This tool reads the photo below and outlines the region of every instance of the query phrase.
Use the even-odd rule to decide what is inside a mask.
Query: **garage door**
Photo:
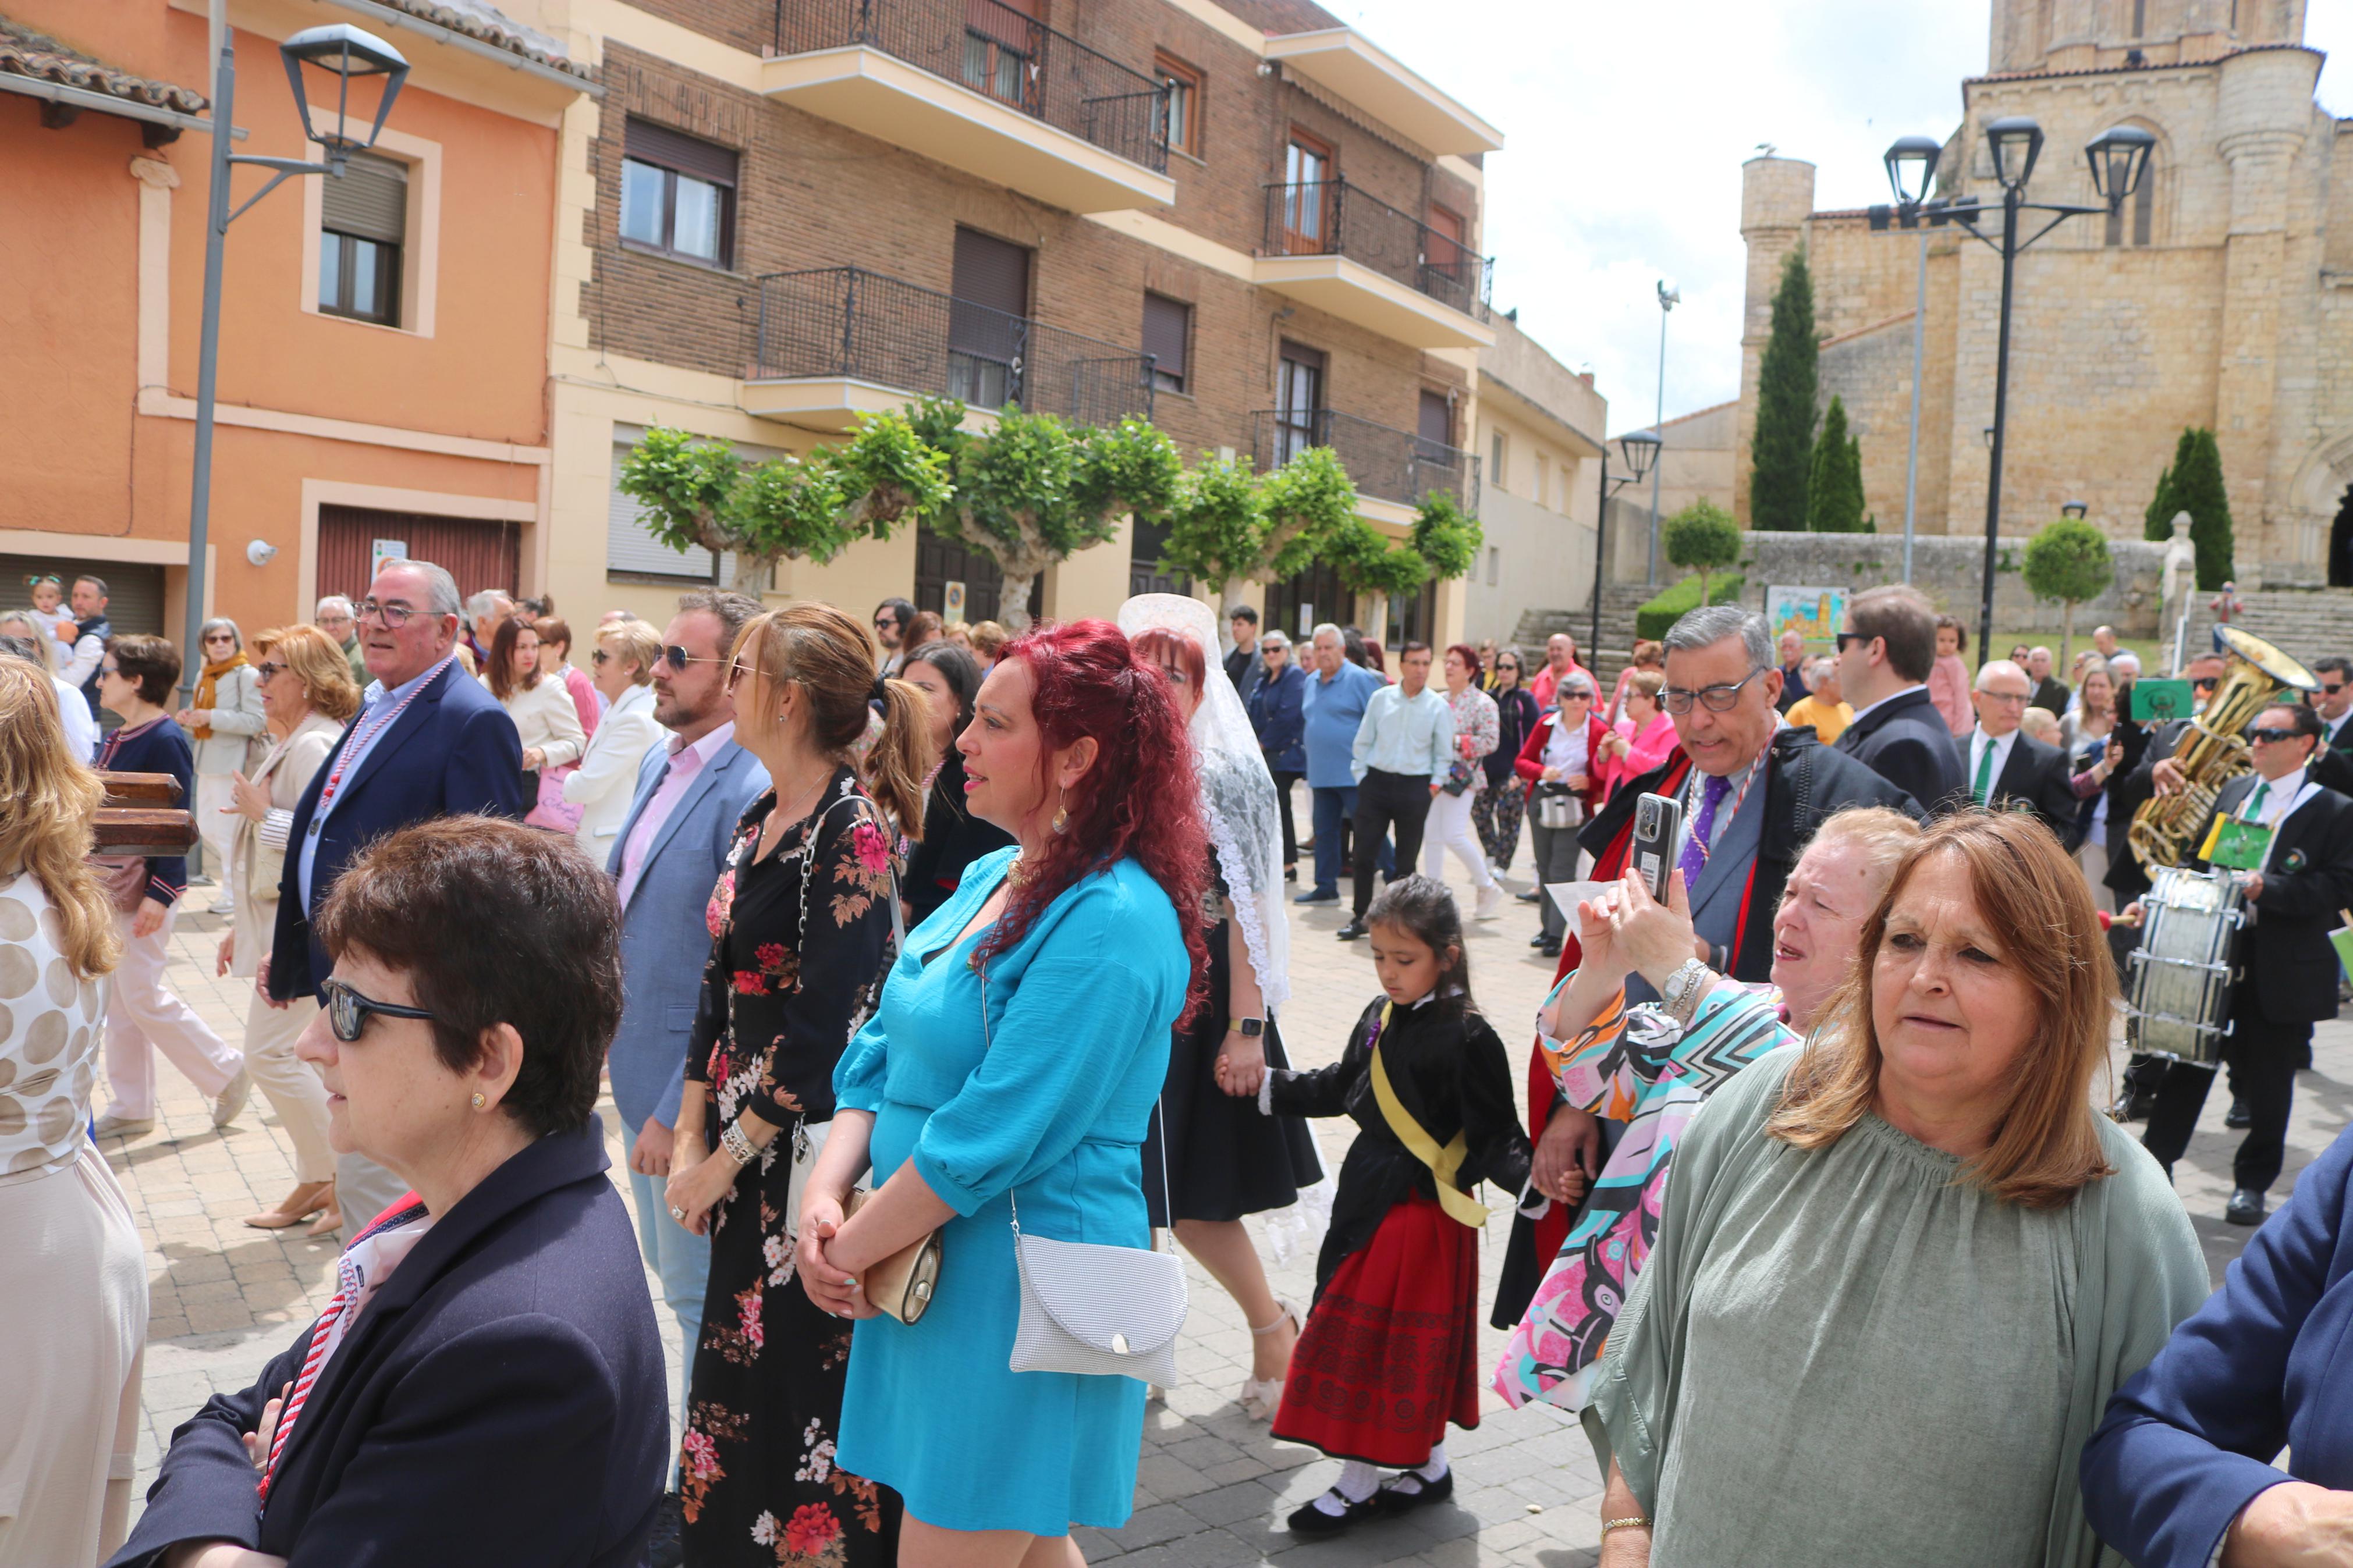
[[[0,554],[0,609],[30,606],[29,580],[39,575],[57,574],[69,590],[75,576],[89,573],[104,580],[110,591],[109,617],[115,632],[166,636],[177,641],[184,628],[164,626],[164,567],[80,558]]]
[[[320,509],[318,594],[342,594],[356,601],[367,592],[375,540],[397,541],[406,557],[439,564],[455,577],[461,597],[491,588],[512,595],[518,592],[521,524],[508,521],[467,519],[324,504]]]

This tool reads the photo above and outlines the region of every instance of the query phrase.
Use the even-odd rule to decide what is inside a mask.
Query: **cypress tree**
[[[2186,426],[2178,442],[2174,461],[2161,474],[2155,492],[2145,515],[2145,540],[2162,542],[2170,539],[2170,519],[2180,509],[2175,498],[2174,479],[2188,459],[2194,443],[2194,431]]]
[[[2234,577],[2233,532],[2218,442],[2211,429],[2199,428],[2184,433],[2185,451],[2172,471],[2171,498],[2173,510],[2189,511],[2191,518],[2190,537],[2196,551],[2198,586],[2202,591],[2212,591]]]
[[[1766,531],[1803,531],[1807,526],[1807,500],[1813,448],[1818,374],[1818,349],[1810,275],[1802,247],[1787,258],[1772,305],[1770,335],[1760,363],[1756,422],[1752,437],[1751,527]]]
[[[1834,395],[1814,446],[1809,484],[1807,525],[1814,532],[1864,532],[1864,498],[1861,472],[1859,438],[1850,437],[1842,400]]]

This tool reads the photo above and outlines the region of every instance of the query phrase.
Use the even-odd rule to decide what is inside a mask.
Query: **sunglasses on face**
[[[2277,743],[2288,741],[2295,737],[2300,732],[2293,727],[2257,726],[2249,731],[2254,741]]]
[[[1838,651],[1841,653],[1852,644],[1866,644],[1873,639],[1859,632],[1848,631],[1841,631],[1835,634],[1835,645]]]
[[[2218,678],[2199,678],[2191,680],[2192,689],[2211,691],[2218,686]]]
[[[101,665],[100,673],[103,676],[121,678],[121,674],[119,667]]]
[[[661,650],[660,660],[675,671],[683,673],[691,664],[708,663],[719,664],[729,662],[724,657],[711,657],[692,656],[681,645],[670,645]]]
[[[369,1014],[380,1014],[388,1016],[432,1021],[436,1016],[424,1009],[382,1002],[365,996],[342,980],[332,977],[322,984],[321,990],[332,1034],[343,1044],[355,1043],[362,1036]]]
[[[235,639],[227,634],[222,633],[216,633],[204,637],[205,644],[209,645],[218,643],[233,645]]]
[[[592,663],[600,667],[607,663],[613,656],[607,650],[599,647],[592,654]]]
[[[282,672],[289,668],[284,662],[264,661],[252,665],[259,684],[267,684],[278,674]]]
[[[2346,684],[2341,682],[2334,685],[2324,683],[2321,688],[2322,692],[2327,695],[2332,696],[2339,694],[2347,689]]]

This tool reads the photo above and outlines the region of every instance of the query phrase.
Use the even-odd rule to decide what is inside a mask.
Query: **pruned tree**
[[[1409,545],[1429,563],[1432,575],[1441,582],[1465,576],[1475,566],[1483,542],[1483,531],[1478,519],[1463,512],[1452,497],[1441,491],[1432,491],[1423,500],[1409,535]]]
[[[1805,250],[1799,247],[1786,259],[1771,307],[1770,334],[1759,364],[1757,409],[1751,441],[1752,471],[1749,507],[1751,526],[1763,531],[1800,531],[1805,529],[1815,428],[1819,346],[1815,331],[1813,294]]]
[[[1271,583],[1306,569],[1355,513],[1354,487],[1335,456],[1326,447],[1309,447],[1272,472],[1257,476],[1248,458],[1228,462],[1207,458],[1183,477],[1169,511],[1170,527],[1161,563],[1163,570],[1185,572],[1220,595],[1230,582]]]
[[[1865,499],[1862,477],[1859,438],[1851,437],[1842,399],[1834,394],[1814,445],[1807,500],[1808,528],[1816,532],[1865,532]]]
[[[2198,585],[2203,591],[2214,591],[2235,577],[2233,526],[2218,440],[2212,429],[2200,427],[2186,433],[2187,452],[2178,459],[2172,471],[2170,500],[2177,510],[2187,510],[2191,516],[2190,537],[2196,552]]]
[[[1377,602],[1366,635],[1371,637],[1383,637],[1389,598],[1417,593],[1431,574],[1431,564],[1409,541],[1394,542],[1364,519],[1352,515],[1328,540],[1322,559],[1333,567],[1342,584],[1353,594],[1376,595]]]
[[[748,465],[730,446],[668,427],[650,428],[623,462],[617,486],[643,507],[648,530],[655,539],[681,552],[700,547],[735,560],[730,584],[760,591],[778,560],[806,558],[823,564],[860,538],[886,538],[899,522],[945,505],[950,492],[947,458],[900,414],[871,416],[845,445]]]
[[[2063,518],[2045,525],[2026,543],[2021,570],[2028,589],[2039,597],[2062,601],[2064,606],[2060,666],[2070,666],[2073,621],[2076,605],[2097,597],[2110,586],[2114,574],[2113,559],[2105,532],[2086,520]]]
[[[1662,536],[1664,553],[1670,563],[1702,574],[1700,605],[1710,604],[1711,574],[1737,563],[1742,546],[1742,531],[1736,521],[1721,508],[1704,499],[1693,502],[1664,523]]]

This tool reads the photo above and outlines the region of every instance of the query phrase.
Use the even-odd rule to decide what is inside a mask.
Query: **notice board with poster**
[[[1796,630],[1810,645],[1831,643],[1843,623],[1847,591],[1840,587],[1768,586],[1766,593],[1765,612],[1769,636],[1777,645],[1784,631]]]

